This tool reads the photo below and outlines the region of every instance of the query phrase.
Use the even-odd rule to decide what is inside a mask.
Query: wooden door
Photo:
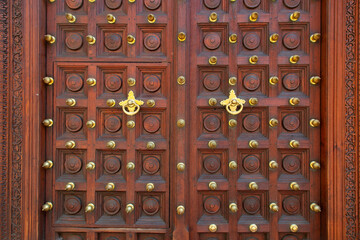
[[[319,239],[320,211],[320,174],[318,170],[320,158],[319,102],[320,46],[317,38],[320,31],[320,1],[306,0],[228,0],[193,0],[184,2],[153,0],[60,0],[48,2],[47,15],[46,88],[46,159],[46,197],[43,209],[46,213],[46,239],[89,239],[110,240],[118,239],[157,240],[189,235],[189,239],[285,239]]]

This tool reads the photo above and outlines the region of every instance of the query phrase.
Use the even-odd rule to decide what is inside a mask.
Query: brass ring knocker
[[[231,90],[229,94],[229,98],[224,100],[220,102],[221,105],[226,106],[226,109],[230,114],[235,115],[239,114],[243,109],[243,103],[244,105],[246,101],[243,99],[237,98],[235,93],[234,90]]]
[[[125,114],[131,116],[136,114],[139,112],[140,108],[144,103],[143,101],[135,99],[133,91],[129,91],[128,95],[128,99],[120,102],[119,105],[123,107],[122,108]]]

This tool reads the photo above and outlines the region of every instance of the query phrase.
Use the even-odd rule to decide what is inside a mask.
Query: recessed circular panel
[[[214,91],[218,89],[220,87],[221,81],[221,80],[218,74],[217,74],[210,73],[206,75],[203,80],[203,84],[205,88],[206,89],[210,91]]]
[[[143,162],[143,170],[148,174],[152,175],[158,172],[160,168],[160,163],[159,159],[153,156],[148,156],[150,157],[146,157]]]
[[[214,196],[209,196],[211,197],[207,197],[204,201],[204,208],[206,212],[210,214],[214,214],[218,212],[220,210],[221,202],[219,198]]]
[[[156,10],[160,6],[162,1],[160,0],[144,0],[144,3],[145,7],[149,9],[150,10]]]
[[[104,40],[104,44],[107,49],[111,51],[115,51],[119,49],[121,47],[122,43],[122,36],[121,38],[120,34],[114,33],[110,33],[106,35]]]
[[[118,198],[110,196],[108,196],[104,198],[104,203],[103,208],[105,213],[109,215],[113,215],[117,214],[120,210],[121,208],[121,204]]]
[[[290,131],[294,131],[298,129],[300,125],[300,121],[298,117],[299,116],[297,116],[293,114],[287,114],[283,119],[282,124],[285,130]]]
[[[205,6],[210,9],[216,9],[218,6],[219,8],[219,6],[221,2],[221,0],[205,0],[203,1]]]
[[[260,209],[260,205],[261,206],[259,198],[252,196],[248,196],[250,197],[246,197],[243,201],[243,207],[244,209],[247,213],[252,215],[257,213]]]
[[[159,90],[161,86],[161,82],[160,78],[156,75],[148,75],[144,77],[144,81],[143,85],[144,87],[147,91],[152,93],[157,91]]]
[[[143,122],[143,126],[146,132],[147,131],[149,133],[153,133],[157,132],[160,128],[161,125],[160,120],[158,117],[154,116],[149,116],[145,118]]]
[[[254,50],[259,47],[261,41],[259,35],[255,33],[247,33],[243,38],[243,44],[246,48],[250,50]]]
[[[299,87],[300,83],[300,79],[298,74],[294,74],[290,73],[284,76],[282,81],[284,88],[290,91],[296,90]]]
[[[144,39],[144,44],[145,48],[149,50],[149,51],[153,51],[157,50],[160,46],[161,45],[161,41],[160,37],[156,34],[150,33],[151,34],[147,34]]]
[[[84,82],[82,76],[78,74],[68,74],[66,77],[66,85],[69,90],[73,92],[76,92],[82,89],[83,85]]]
[[[259,6],[261,2],[261,0],[244,0],[244,5],[249,8],[255,8]]]
[[[210,132],[214,132],[218,130],[219,129],[221,125],[221,121],[220,119],[217,115],[211,114],[204,118],[203,123],[205,129]]]
[[[82,207],[80,198],[76,196],[66,195],[65,198],[64,204],[64,208],[67,214],[72,215],[76,214],[81,210],[81,206]]]
[[[250,173],[253,173],[258,171],[260,167],[260,162],[259,158],[254,155],[249,155],[243,159],[243,166],[246,171]]]
[[[82,36],[78,33],[70,33],[72,32],[66,34],[66,36],[65,43],[68,48],[72,50],[77,50],[81,48],[83,44],[83,40]]]
[[[210,32],[205,35],[203,40],[205,47],[209,49],[210,50],[215,50],[220,47],[221,42],[221,38],[218,33],[216,33]]]
[[[82,6],[83,2],[83,0],[66,0],[66,3],[69,8],[74,10],[78,9]]]
[[[292,32],[285,34],[285,36],[283,38],[283,43],[285,47],[291,50],[296,49],[300,44],[301,39],[300,38],[299,34],[294,32]]]
[[[294,155],[288,155],[283,159],[282,163],[284,170],[288,172],[289,173],[296,173],[300,168],[301,162],[299,157]]]
[[[104,124],[105,129],[109,132],[113,133],[117,132],[121,129],[122,125],[122,119],[121,121],[120,117],[113,115],[109,115],[111,116],[106,117]]]
[[[244,88],[248,90],[249,91],[254,91],[258,89],[260,85],[260,79],[258,75],[257,74],[249,73],[251,74],[247,74],[243,79],[243,84]]]
[[[121,168],[121,162],[119,158],[115,156],[110,156],[106,158],[103,165],[104,165],[104,169],[107,173],[112,174],[114,174],[118,172]]]
[[[213,174],[217,172],[221,167],[221,162],[218,156],[211,155],[206,157],[205,157],[203,161],[203,166],[206,171],[211,174]]]
[[[156,214],[159,210],[160,206],[159,205],[159,201],[155,198],[151,197],[147,197],[143,202],[143,207],[142,205],[143,210],[146,214],[151,216]]]
[[[122,2],[122,0],[105,0],[105,4],[108,8],[113,10],[117,9],[121,6]]]
[[[283,0],[284,5],[289,8],[294,8],[298,7],[301,1],[302,0]]]
[[[115,74],[110,74],[105,77],[105,86],[108,91],[115,92],[119,90],[121,88],[122,84],[122,79],[119,75]]]
[[[292,215],[297,214],[300,210],[300,202],[298,198],[293,196],[289,196],[285,198],[284,197],[283,204],[283,208],[287,213]]]
[[[80,171],[82,167],[82,162],[80,158],[78,156],[74,155],[67,155],[64,164],[65,171],[69,173],[74,174]]]
[[[250,114],[245,117],[244,117],[243,121],[243,125],[244,129],[250,132],[253,132],[259,129],[260,125],[260,120],[257,115]]]
[[[68,131],[73,132],[77,132],[81,129],[83,125],[83,121],[81,116],[74,114],[67,114],[66,117],[66,127]]]

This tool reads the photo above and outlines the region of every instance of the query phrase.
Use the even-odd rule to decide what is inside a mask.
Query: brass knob
[[[183,119],[179,119],[177,122],[177,126],[180,128],[184,127],[185,125],[185,120]]]
[[[310,122],[310,126],[312,127],[316,127],[320,126],[320,121],[317,119],[311,119]]]
[[[291,140],[289,143],[290,147],[293,148],[298,148],[300,145],[299,141],[295,140]]]
[[[150,107],[154,107],[155,105],[155,101],[152,99],[148,100],[147,101],[147,106]]]
[[[45,41],[51,44],[55,43],[56,39],[55,37],[49,34],[45,35]]]
[[[105,187],[105,190],[108,191],[113,191],[115,188],[115,184],[111,182],[109,183],[107,183]]]
[[[156,145],[155,144],[154,142],[150,141],[149,141],[146,146],[147,149],[150,150],[154,149]]]
[[[215,65],[217,62],[217,57],[215,56],[211,56],[208,61],[210,63],[208,64]]]
[[[275,33],[271,35],[270,38],[270,42],[272,43],[276,43],[277,42],[279,38],[279,34]]]
[[[116,19],[116,17],[115,16],[111,14],[107,14],[107,19],[108,23],[112,23],[111,24],[115,23]]]
[[[208,102],[209,105],[211,106],[215,106],[217,104],[217,100],[214,98],[210,98]]]
[[[87,42],[91,45],[95,44],[96,40],[96,38],[95,37],[91,35],[87,35],[86,38]]]
[[[276,127],[278,124],[278,120],[274,118],[271,118],[269,121],[269,125],[272,127]]]
[[[154,23],[156,20],[156,16],[155,18],[154,14],[149,14],[147,17],[148,22],[150,23]]]
[[[42,122],[44,126],[49,127],[51,127],[53,124],[53,120],[51,119],[44,119],[46,120],[42,120],[44,121]]]
[[[290,16],[290,20],[293,21],[297,21],[300,17],[300,12],[298,11],[293,12]]]
[[[215,224],[210,224],[208,228],[210,232],[216,232],[217,230],[217,225]]]
[[[52,85],[54,83],[54,79],[51,77],[45,77],[44,76],[43,81],[46,85]]]
[[[311,161],[310,163],[310,167],[315,170],[317,170],[321,168],[321,166],[319,162],[315,161]]]
[[[298,55],[294,55],[289,58],[290,63],[295,64],[300,60],[300,56]]]
[[[135,122],[131,120],[129,121],[128,121],[126,125],[127,125],[128,128],[134,128],[135,126]]]
[[[87,162],[86,169],[89,170],[94,170],[95,168],[95,163],[93,162],[89,162],[88,164]]]
[[[235,77],[230,77],[229,80],[229,84],[233,86],[236,85],[237,82],[237,78]]]
[[[211,191],[212,190],[216,190],[217,188],[217,183],[213,181],[211,181],[208,185]]]
[[[209,17],[209,21],[212,22],[216,22],[218,18],[217,13],[216,12],[212,12]]]
[[[249,226],[249,230],[252,232],[257,232],[258,230],[258,228],[256,224],[252,224]]]
[[[313,85],[315,85],[319,83],[321,79],[319,76],[312,76],[310,79],[310,83]]]
[[[46,160],[42,165],[43,168],[48,169],[52,168],[53,164],[54,163],[50,160]]]
[[[271,160],[269,163],[269,167],[273,169],[274,169],[278,168],[278,164],[275,160]]]
[[[231,34],[229,37],[229,42],[232,43],[236,43],[237,41],[237,34]]]
[[[131,45],[135,43],[135,37],[134,36],[129,34],[127,37],[127,40],[128,44],[132,44]]]
[[[256,64],[258,61],[258,56],[256,55],[254,55],[249,58],[249,63],[254,64]]]
[[[146,186],[146,191],[150,192],[154,190],[155,187],[153,183],[147,183]]]
[[[256,140],[250,140],[249,143],[249,147],[252,148],[257,148],[259,144]]]
[[[232,127],[238,126],[237,125],[237,120],[233,119],[230,119],[229,122],[229,126]]]
[[[87,206],[85,208],[85,212],[87,212],[85,213],[90,212],[94,211],[95,207],[96,206],[92,203],[91,203],[87,204]]]
[[[50,202],[46,202],[46,203],[42,205],[42,211],[46,211],[45,212],[49,211],[53,208],[53,204]]]
[[[76,21],[76,17],[72,14],[70,13],[66,13],[65,15],[67,20],[68,20],[69,23],[74,23]]]
[[[108,99],[106,103],[109,107],[111,107],[115,106],[116,103],[114,99]]]
[[[314,203],[311,203],[310,208],[311,210],[317,213],[321,212],[321,208],[318,204]]]
[[[236,161],[230,161],[229,164],[229,168],[233,170],[237,169],[238,165],[237,165]]]
[[[269,206],[270,210],[274,212],[278,212],[279,210],[279,208],[277,204],[275,203],[271,203]]]
[[[177,83],[180,85],[184,85],[185,83],[185,77],[183,76],[179,76],[177,79]]]
[[[129,172],[130,171],[134,169],[135,169],[135,164],[133,162],[129,162],[128,164],[127,162],[126,168]]]
[[[94,120],[90,120],[86,122],[86,126],[89,128],[94,128],[96,124]]]
[[[55,2],[55,0],[49,0],[50,4],[51,3]]]
[[[269,82],[271,85],[275,85],[279,82],[279,78],[277,76],[273,76],[269,78]]]
[[[318,41],[320,39],[321,35],[320,33],[315,33],[310,36],[310,41],[314,43]]]
[[[128,205],[127,203],[125,210],[127,214],[128,212],[128,214],[132,212],[134,209],[134,205],[130,203]]]
[[[134,3],[136,1],[134,0],[128,0],[130,4],[131,3]]]
[[[258,189],[258,184],[257,186],[256,182],[250,182],[249,185],[249,189],[254,191]]]
[[[252,23],[253,22],[257,21],[259,16],[257,12],[252,12],[249,17],[249,19]]]
[[[66,104],[69,106],[75,106],[76,104],[76,100],[73,98],[69,98],[66,100]]]
[[[216,148],[217,146],[217,144],[215,140],[210,140],[208,143],[208,147],[212,149]]]
[[[298,105],[300,103],[300,99],[296,97],[293,97],[289,99],[289,103],[294,106],[294,105]]]
[[[179,32],[178,35],[178,40],[181,41],[181,42],[186,40],[186,34],[183,32]]]
[[[75,184],[72,182],[68,182],[65,186],[65,190],[68,191],[70,191],[74,189],[75,188]]]
[[[185,164],[181,162],[177,164],[177,170],[181,172],[185,170]]]
[[[256,98],[250,98],[249,100],[249,104],[253,106],[253,105],[257,105],[258,103],[258,99]]]
[[[128,77],[127,82],[129,86],[134,86],[136,84],[136,80],[133,78],[129,78]]]
[[[94,78],[88,78],[86,81],[89,86],[95,86],[96,84],[96,79]]]
[[[300,189],[300,188],[299,184],[295,182],[291,182],[290,184],[290,188],[295,191],[301,190]]]
[[[65,144],[65,147],[69,149],[71,149],[75,148],[76,144],[75,141],[71,140],[69,142],[68,140]]]
[[[185,212],[185,207],[181,205],[180,204],[177,208],[177,210],[176,210],[178,215],[183,215]]]
[[[114,141],[108,141],[106,145],[106,147],[111,149],[115,148],[116,144]]]
[[[90,3],[92,3],[96,1],[97,0],[89,0]]]
[[[229,206],[230,211],[234,213],[236,213],[238,210],[237,204],[235,203],[231,203]]]
[[[298,227],[296,224],[291,224],[290,227],[290,231],[293,232],[297,232],[299,228]]]

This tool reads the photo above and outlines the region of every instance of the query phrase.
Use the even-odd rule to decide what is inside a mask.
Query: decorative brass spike
[[[50,86],[51,85],[54,83],[54,79],[51,77],[45,77],[44,76],[43,81],[45,84]]]
[[[252,22],[256,22],[257,21],[259,16],[258,12],[252,12],[249,17],[249,20]]]
[[[48,169],[49,169],[53,167],[53,162],[50,160],[46,160],[42,165],[43,168]]]

